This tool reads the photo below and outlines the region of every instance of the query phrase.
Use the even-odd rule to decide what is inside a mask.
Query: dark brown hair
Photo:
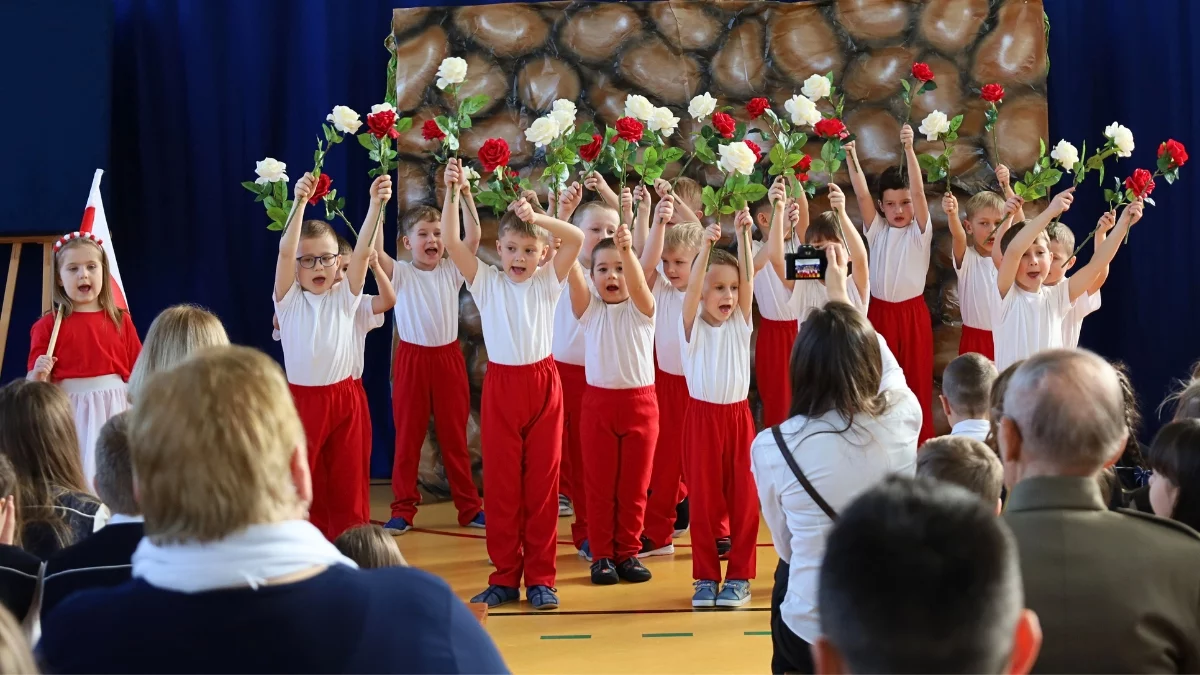
[[[880,173],[876,181],[876,186],[878,199],[882,201],[884,196],[884,192],[891,190],[911,190],[908,174],[900,165],[896,166],[890,166]]]
[[[403,566],[407,565],[393,537],[378,525],[368,524],[354,527],[345,531],[333,543],[341,553],[355,562],[363,569],[372,569]]]
[[[441,212],[436,208],[432,206],[421,204],[412,207],[405,211],[400,221],[400,234],[405,236],[421,223],[426,222],[435,222],[440,224],[441,218]]]
[[[790,370],[792,386],[792,400],[789,417],[802,416],[813,418],[834,410],[847,420],[845,431],[853,425],[854,415],[878,416],[887,409],[887,397],[879,391],[882,375],[882,357],[877,335],[871,324],[858,310],[843,302],[829,302],[823,307],[813,309],[803,323],[791,354]]]
[[[1001,240],[1001,253],[1006,254],[1011,243],[1024,228],[1030,226],[1030,221],[1026,220],[1014,224],[1006,231]],[[1049,238],[1045,231],[1038,234],[1038,238],[1046,237],[1047,245],[1049,244]],[[1024,250],[1020,253],[1024,254]],[[1035,242],[1038,240],[1035,237]]]
[[[617,250],[614,237],[607,237],[597,242],[593,250],[591,260],[591,264],[589,269],[594,271],[595,268],[597,253],[604,250]]]
[[[835,211],[825,211],[810,220],[809,228],[805,231],[804,243],[811,245],[815,242],[841,242],[840,219]]]
[[[1170,423],[1162,428],[1153,440],[1148,453],[1150,467],[1177,487],[1177,498],[1170,517],[1195,529],[1200,527],[1200,419],[1185,419]]]

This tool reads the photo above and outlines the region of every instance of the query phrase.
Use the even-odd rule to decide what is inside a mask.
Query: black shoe
[[[621,562],[617,565],[616,574],[623,580],[632,583],[640,583],[649,581],[652,577],[651,572],[645,567],[640,562],[636,557],[631,557]]]
[[[676,536],[680,536],[689,528],[690,522],[690,510],[688,498],[686,497],[676,506],[676,520],[674,526]]]
[[[725,537],[717,540],[716,545],[719,558],[723,560],[727,558],[731,550],[732,546],[731,538]]]
[[[602,558],[595,561],[591,566],[591,580],[594,585],[613,585],[619,583],[619,578],[618,573],[611,559],[606,558]]]

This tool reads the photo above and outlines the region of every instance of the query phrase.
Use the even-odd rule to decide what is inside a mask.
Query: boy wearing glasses
[[[331,541],[350,527],[368,522],[369,515],[362,491],[365,469],[363,465],[364,429],[368,410],[353,376],[355,363],[355,323],[371,254],[371,236],[361,237],[350,257],[343,283],[337,283],[342,263],[335,232],[325,221],[304,221],[305,204],[314,191],[315,180],[307,174],[295,183],[295,197],[297,206],[280,243],[273,296],[275,312],[279,322],[285,369],[293,399],[306,433],[308,462],[312,477],[311,521]],[[382,175],[372,184],[370,208],[360,231],[371,232],[380,210],[392,195],[391,177]]]

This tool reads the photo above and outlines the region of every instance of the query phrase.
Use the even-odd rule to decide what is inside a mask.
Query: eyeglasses
[[[335,254],[327,254],[322,256],[304,256],[296,258],[300,266],[306,269],[314,269],[319,261],[322,268],[334,267],[340,256]]]

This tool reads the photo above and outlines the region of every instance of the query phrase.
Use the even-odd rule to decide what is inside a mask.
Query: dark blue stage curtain
[[[1200,50],[1192,48],[1193,37],[1200,31],[1200,4],[1185,0],[1130,2],[1123,0],[1047,0],[1046,9],[1050,23],[1049,120],[1053,145],[1061,137],[1093,147],[1102,141],[1102,128],[1115,120],[1132,129],[1137,145],[1132,157],[1109,162],[1105,180],[1111,185],[1111,176],[1127,177],[1138,166],[1154,171],[1158,144],[1172,137],[1200,153],[1200,88]],[[1200,268],[1196,263],[1200,237],[1195,211],[1200,188],[1200,162],[1183,167],[1181,180],[1170,186],[1161,180],[1152,198],[1157,202],[1132,231],[1130,244],[1119,251],[1102,294],[1103,308],[1085,320],[1081,344],[1109,359],[1127,362],[1150,429],[1142,436],[1147,440],[1159,424],[1154,411],[1175,380],[1184,376],[1191,362],[1200,358]],[[1101,189],[1090,175],[1066,220],[1082,242],[1105,208]],[[1079,264],[1091,257],[1089,245]]]

